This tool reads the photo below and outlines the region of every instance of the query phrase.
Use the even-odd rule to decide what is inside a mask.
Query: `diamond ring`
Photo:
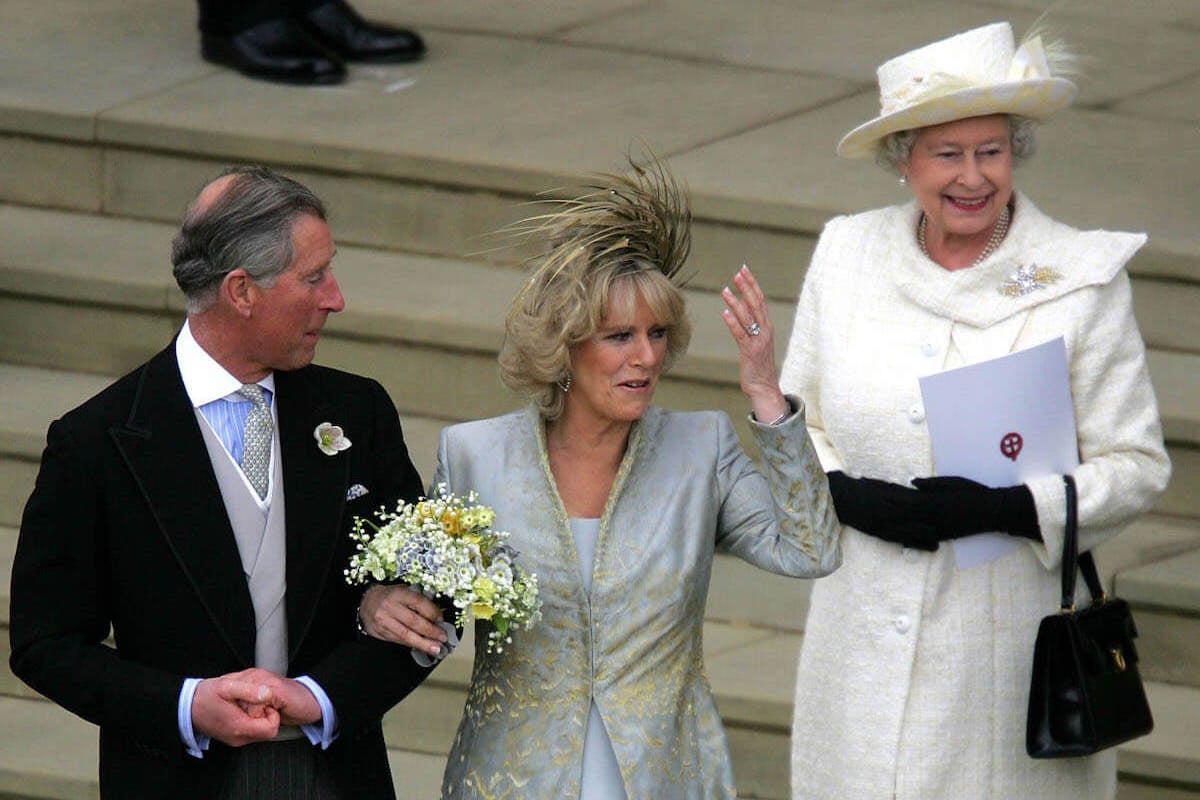
[[[757,321],[753,321],[747,328],[747,331],[750,336],[757,336],[761,334],[761,327]]]

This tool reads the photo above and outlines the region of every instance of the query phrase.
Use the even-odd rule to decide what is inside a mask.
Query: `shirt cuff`
[[[196,758],[202,758],[211,741],[211,737],[204,734],[196,734],[193,728],[191,708],[196,688],[202,680],[197,678],[186,678],[181,688],[177,708],[177,722],[181,739],[188,754]]]
[[[309,676],[305,675],[296,678],[297,682],[301,683],[314,695],[321,709],[321,719],[313,723],[301,724],[301,729],[309,740],[311,744],[320,746],[322,750],[327,749],[337,737],[337,717],[331,701],[325,692],[316,681]]]

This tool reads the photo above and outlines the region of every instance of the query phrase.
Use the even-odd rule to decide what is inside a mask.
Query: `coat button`
[[[911,422],[918,424],[925,420],[925,416],[923,408],[919,405],[913,405],[909,410],[908,414]]]
[[[908,563],[916,563],[919,559],[919,553],[913,548],[904,547],[902,550],[902,558]]]
[[[908,615],[901,614],[895,620],[895,629],[902,634],[907,633],[911,627],[911,620]]]
[[[934,343],[926,342],[921,347],[921,351],[924,356],[929,357],[935,356],[938,352],[938,348]]]

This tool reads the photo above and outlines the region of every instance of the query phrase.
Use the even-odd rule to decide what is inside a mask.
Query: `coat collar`
[[[978,266],[954,271],[945,270],[925,256],[917,246],[914,233],[920,212],[917,202],[890,209],[883,222],[884,234],[899,243],[904,257],[894,277],[897,289],[909,300],[938,315],[983,329],[1026,311],[1035,306],[1086,286],[1107,284],[1146,241],[1146,235],[1104,231],[1081,231],[1049,219],[1024,195],[1017,192],[1012,228],[996,251]],[[1013,296],[1002,292],[1003,285],[1022,267],[1048,270],[1052,278],[1028,294]]]

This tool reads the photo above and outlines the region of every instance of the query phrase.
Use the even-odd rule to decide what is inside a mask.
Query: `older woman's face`
[[[667,329],[655,316],[639,292],[630,286],[617,286],[609,297],[609,312],[594,335],[576,347],[572,361],[572,384],[565,396],[564,416],[585,416],[600,422],[631,422],[640,418],[652,400],[667,349]]]
[[[927,218],[927,235],[948,238],[988,238],[1002,210],[1012,196],[1012,158],[1008,118],[1002,114],[960,120],[921,129],[914,140],[909,160],[899,166]]]

